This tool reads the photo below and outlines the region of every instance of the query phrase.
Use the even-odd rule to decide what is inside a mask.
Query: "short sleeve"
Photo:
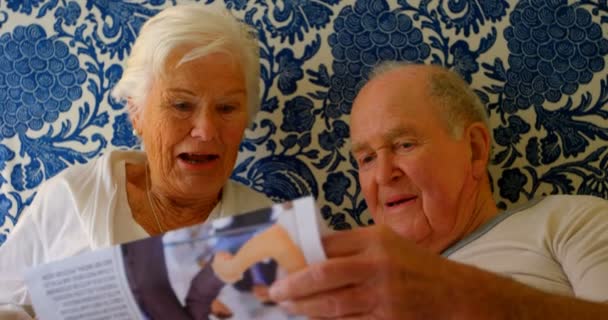
[[[577,209],[573,210],[562,222],[558,232],[557,254],[561,261],[562,267],[570,282],[576,296],[584,299],[596,301],[608,301],[608,201],[602,199],[590,197],[577,197],[580,202]]]

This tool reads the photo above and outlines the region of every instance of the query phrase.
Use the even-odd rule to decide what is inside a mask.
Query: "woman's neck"
[[[164,193],[160,191],[155,191],[154,186],[150,186],[147,196],[151,213],[155,215],[164,231],[176,229],[204,222],[210,215],[221,199],[221,190],[214,195],[209,197],[201,197],[195,200],[191,199],[186,199]]]
[[[153,235],[180,228],[204,222],[210,215],[221,199],[222,190],[219,190],[208,197],[200,196],[189,198],[171,193],[154,186],[147,172],[146,165],[142,164],[126,164],[127,192],[128,201],[134,218],[149,234]]]

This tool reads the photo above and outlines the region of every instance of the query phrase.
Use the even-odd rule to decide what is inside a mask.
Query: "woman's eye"
[[[223,104],[218,106],[218,109],[220,113],[225,114],[234,112],[238,107],[235,105],[227,104]]]
[[[173,102],[172,104],[173,108],[174,108],[180,111],[188,111],[190,108],[190,104],[186,102],[183,102],[179,101],[177,102]]]

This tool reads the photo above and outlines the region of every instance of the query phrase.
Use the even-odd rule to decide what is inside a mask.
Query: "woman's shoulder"
[[[77,164],[65,169],[60,173],[44,182],[41,188],[50,186],[57,187],[63,185],[73,185],[78,186],[79,189],[94,181],[101,180],[112,179],[115,175],[116,164],[126,158],[133,158],[138,152],[114,150],[116,151],[110,151],[88,162]]]
[[[121,191],[120,184],[124,179],[124,165],[125,161],[133,162],[145,156],[142,152],[124,151],[110,151],[87,163],[75,165],[65,170],[41,184],[33,201],[27,210],[34,223],[45,226],[50,225],[70,224],[78,225],[84,222],[93,222],[95,218],[100,218],[99,212],[110,212],[106,209],[111,207],[116,197]],[[59,214],[62,219],[57,219]]]
[[[272,206],[273,202],[266,195],[240,183],[230,180],[229,179],[224,188],[224,193],[222,197],[223,207],[230,210],[232,215]]]
[[[39,188],[36,197],[39,198],[51,197],[54,199],[71,199],[76,206],[85,205],[90,202],[91,198],[107,198],[111,197],[116,193],[117,185],[124,175],[124,161],[135,162],[145,157],[142,152],[134,151],[117,151],[110,151],[86,163],[75,165],[66,169],[57,175],[47,180]]]

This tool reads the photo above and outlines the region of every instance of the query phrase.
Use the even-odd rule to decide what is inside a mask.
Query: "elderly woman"
[[[70,168],[42,185],[34,201],[0,250],[0,304],[30,304],[22,278],[25,267],[49,262],[110,245],[131,241],[224,216],[267,206],[272,203],[264,196],[228,180],[234,166],[244,131],[258,110],[259,76],[258,44],[251,29],[225,12],[216,11],[207,6],[176,6],[165,10],[145,23],[134,46],[122,79],[114,88],[113,96],[126,102],[134,130],[142,139],[145,152],[129,151],[113,151],[85,165]]]

